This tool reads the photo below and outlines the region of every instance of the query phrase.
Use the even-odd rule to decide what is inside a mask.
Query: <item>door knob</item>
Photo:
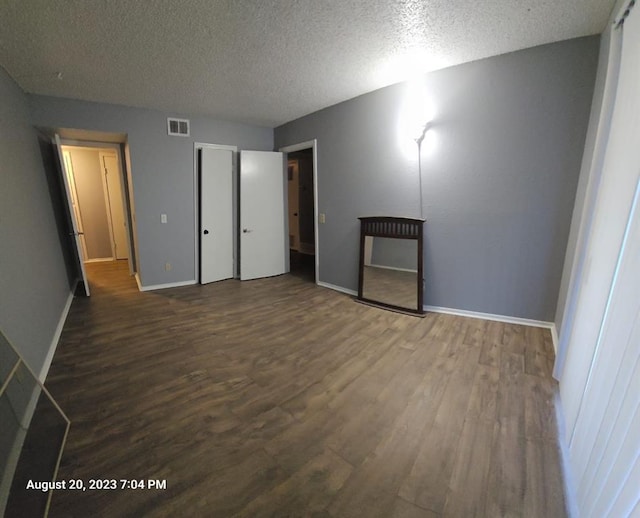
[[[298,216],[298,213],[297,212],[292,215],[297,216]]]
[[[210,233],[209,232],[206,228],[203,233],[206,235]]]

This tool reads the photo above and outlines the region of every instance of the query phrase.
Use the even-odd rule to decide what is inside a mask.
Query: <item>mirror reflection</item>
[[[69,421],[28,367],[0,330],[0,516],[46,516],[52,492],[37,491],[26,488],[29,480],[46,481],[55,481],[60,458],[69,426]]]
[[[366,236],[364,246],[363,297],[370,300],[414,310],[417,308],[418,302],[416,286],[418,273],[417,263],[418,253],[418,242],[414,239],[406,239]]]

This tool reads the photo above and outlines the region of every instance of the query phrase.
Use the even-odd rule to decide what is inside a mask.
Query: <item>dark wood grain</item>
[[[167,479],[167,490],[58,491],[53,494],[50,517],[120,516],[432,517],[441,516],[564,516],[564,503],[551,398],[556,388],[548,367],[553,360],[549,331],[441,314],[428,314],[423,320],[354,303],[352,298],[289,275],[241,283],[237,280],[141,293],[122,263],[88,264],[93,297],[74,301],[46,384],[72,422],[58,478]]]

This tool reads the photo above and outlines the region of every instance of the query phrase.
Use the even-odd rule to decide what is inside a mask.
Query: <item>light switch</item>
[[[325,222],[325,213],[320,213],[319,216],[319,222],[320,224],[324,224]]]
[[[166,224],[167,222],[167,215],[165,214],[161,214],[161,223]]]

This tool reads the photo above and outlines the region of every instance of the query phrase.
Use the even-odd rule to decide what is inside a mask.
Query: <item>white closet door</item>
[[[582,394],[588,383],[594,357],[598,354],[597,346],[624,236],[632,205],[640,168],[640,146],[636,140],[640,132],[640,97],[637,93],[640,89],[640,69],[637,65],[637,57],[640,52],[640,38],[638,34],[640,13],[633,12],[624,24],[623,43],[619,79],[611,128],[603,165],[602,178],[594,209],[593,222],[587,245],[584,271],[577,302],[573,328],[568,340],[566,361],[561,377],[560,388],[569,442],[584,403]]]
[[[284,160],[282,152],[241,151],[240,162],[240,221],[241,235],[240,260],[241,264],[240,275],[241,280],[245,280],[273,276],[285,273],[285,234]]]
[[[231,150],[203,148],[201,152],[200,187],[200,278],[201,284],[232,278],[233,274],[233,205],[232,182],[232,154]]]
[[[623,40],[620,72],[609,136],[587,249],[584,273],[568,348],[567,359],[559,382],[569,441],[571,478],[574,482],[580,516],[597,518],[637,516],[640,483],[640,349],[640,147],[637,141],[640,134],[640,69],[637,65],[637,57],[640,53],[640,13],[635,8],[625,22],[623,28]]]

